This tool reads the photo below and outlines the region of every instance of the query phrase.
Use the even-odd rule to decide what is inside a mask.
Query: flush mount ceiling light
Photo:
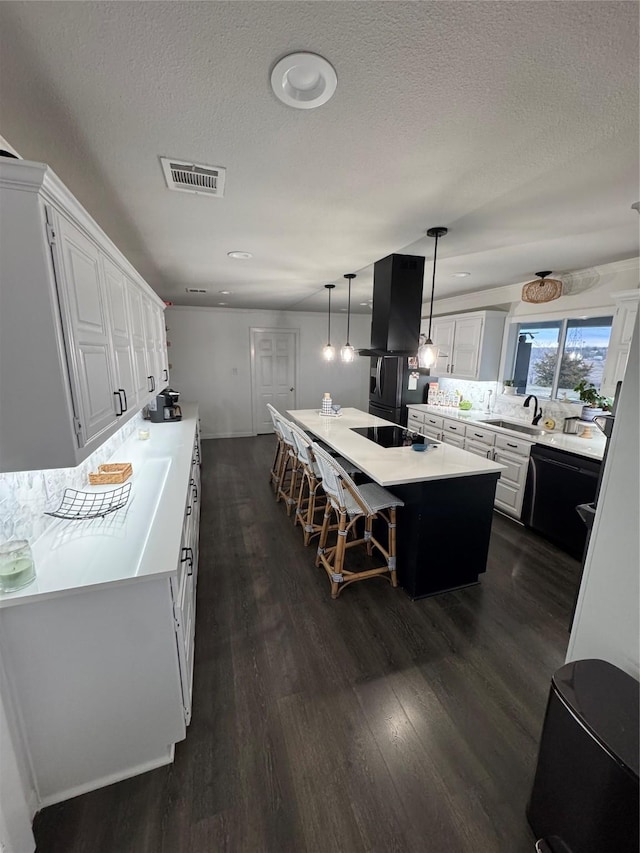
[[[249,259],[253,257],[252,253],[244,251],[239,251],[235,250],[227,253],[227,256],[233,259]]]
[[[335,284],[326,284],[324,288],[328,290],[329,301],[328,299],[328,328],[327,343],[323,349],[322,353],[323,357],[326,361],[333,361],[335,358],[335,348],[331,345],[330,338],[331,307],[331,291],[335,288]]]
[[[448,233],[448,229],[444,227],[434,227],[427,230],[427,236],[435,238],[435,243],[433,264],[432,281],[428,331],[426,339],[419,346],[417,355],[419,368],[430,368],[435,364],[438,350],[432,341],[431,336],[435,282],[438,240],[438,239]]]
[[[231,291],[225,290],[221,291],[219,291],[219,294],[222,295],[230,295],[231,293]]]
[[[471,275],[470,272],[460,271],[462,272],[457,272],[452,274],[452,277],[463,278],[463,277],[467,277]]]
[[[348,297],[347,320],[347,335],[346,344],[341,349],[341,358],[342,362],[347,363],[353,362],[355,358],[355,349],[350,343],[349,339],[350,335],[350,314],[351,292],[351,287],[352,281],[356,276],[356,274],[345,274],[344,278],[348,280]]]
[[[313,109],[327,102],[333,95],[337,86],[337,76],[335,70],[327,60],[316,54],[302,52],[285,56],[277,62],[271,73],[271,86],[277,98],[287,105],[299,109]]]

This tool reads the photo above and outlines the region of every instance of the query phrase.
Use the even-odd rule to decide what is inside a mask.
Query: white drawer
[[[458,435],[454,433],[448,432],[443,432],[443,441],[447,443],[455,446],[460,448],[464,448],[465,440],[463,435]]]
[[[423,416],[413,411],[409,410],[408,417],[408,427],[417,429],[421,428],[424,422],[423,420]]]
[[[443,418],[429,414],[424,414],[424,423],[425,425],[436,429],[441,430],[443,426]]]
[[[442,440],[442,434],[440,429],[429,426],[422,426],[422,434],[431,439],[438,441]]]
[[[512,515],[519,517],[520,515],[522,503],[522,494],[520,490],[507,483],[503,483],[501,479],[496,483],[495,504],[498,508]]]
[[[496,440],[496,433],[491,430],[478,427],[472,424],[468,424],[466,427],[466,438],[474,442],[479,442],[491,446],[493,446]]]
[[[492,447],[480,441],[469,440],[468,436],[465,440],[464,449],[470,452],[485,458],[492,458],[493,454]]]
[[[531,447],[531,442],[514,438],[497,433],[495,443],[496,447],[518,455],[529,456]]]
[[[526,481],[528,466],[528,458],[524,456],[516,454],[510,451],[506,451],[496,448],[494,452],[494,461],[506,467],[501,473],[500,480],[510,484],[516,488],[523,489]]]
[[[466,427],[464,424],[444,419],[443,425],[443,429],[445,434],[452,433],[461,437],[464,437],[466,432]]]

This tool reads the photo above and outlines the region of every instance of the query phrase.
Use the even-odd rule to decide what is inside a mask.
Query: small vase
[[[514,386],[504,386],[503,388],[503,392],[505,395],[514,396],[516,393],[516,387]]]

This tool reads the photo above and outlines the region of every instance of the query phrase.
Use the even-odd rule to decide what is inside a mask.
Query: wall
[[[585,567],[567,654],[567,661],[591,658],[607,660],[638,679],[640,675],[640,582],[640,549],[638,531],[640,512],[638,473],[640,469],[640,443],[638,426],[640,374],[639,329],[637,321],[627,369],[620,396],[592,534],[585,562]]]
[[[357,357],[353,364],[327,363],[321,359],[321,349],[326,344],[327,316],[322,313],[180,307],[176,306],[166,309],[167,338],[170,344],[171,383],[185,401],[197,401],[200,405],[201,426],[203,438],[245,436],[253,434],[250,347],[250,327],[294,329],[299,330],[299,357],[296,408],[319,408],[323,391],[329,391],[335,403],[367,410],[368,406],[368,389],[369,359]],[[371,320],[369,315],[354,315],[351,319],[351,342],[356,348],[369,346]],[[346,316],[338,314],[332,318],[332,343],[338,348],[346,339]]]

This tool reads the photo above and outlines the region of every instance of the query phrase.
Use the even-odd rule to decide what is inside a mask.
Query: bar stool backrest
[[[323,488],[336,509],[346,508],[352,501],[348,501],[347,494],[349,492],[365,514],[371,515],[375,512],[362,495],[356,484],[350,476],[335,459],[314,442],[311,447],[322,476]]]
[[[293,426],[288,420],[278,413],[277,412],[276,417],[283,440],[297,455],[296,447],[294,441],[291,427]]]
[[[313,454],[311,448],[311,441],[303,430],[295,424],[290,422],[289,424],[300,461],[304,463],[309,469],[313,469]]]
[[[282,436],[282,432],[278,420],[281,417],[278,411],[271,404],[267,403],[266,406],[269,413],[273,422],[274,430],[281,438]]]

